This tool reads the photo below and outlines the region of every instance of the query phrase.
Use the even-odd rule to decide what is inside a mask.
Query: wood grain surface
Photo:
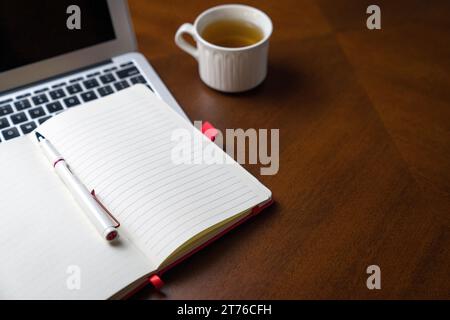
[[[228,128],[280,128],[280,170],[275,176],[260,176],[259,165],[245,165],[247,169],[271,189],[277,202],[274,206],[176,267],[163,276],[166,284],[161,293],[147,287],[134,297],[140,299],[372,299],[390,298],[411,299],[450,298],[450,20],[450,1],[376,1],[382,12],[382,30],[371,31],[366,28],[366,8],[372,2],[361,0],[306,0],[248,1],[244,2],[264,10],[273,20],[274,32],[271,40],[268,77],[260,87],[244,94],[224,94],[209,89],[199,79],[196,62],[173,44],[174,33],[183,22],[191,22],[205,9],[224,2],[200,0],[191,1],[129,0],[130,8],[140,50],[148,59],[192,120],[208,120],[221,130]],[[381,267],[381,290],[368,290],[366,268],[374,264]]]

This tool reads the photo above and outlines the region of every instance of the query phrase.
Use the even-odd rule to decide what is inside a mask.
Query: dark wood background
[[[210,120],[217,128],[280,128],[280,170],[276,176],[260,176],[258,165],[246,165],[248,169],[273,191],[277,204],[164,275],[166,287],[159,293],[148,287],[134,297],[139,298],[198,299],[221,299],[428,298],[450,298],[450,36],[450,2],[409,0],[377,1],[382,10],[382,30],[372,32],[366,28],[366,9],[373,1],[355,0],[310,0],[244,1],[265,11],[272,18],[275,30],[271,42],[268,78],[258,89],[242,94],[223,94],[207,88],[198,77],[196,61],[174,45],[173,36],[183,22],[193,22],[198,13],[223,1],[156,1],[130,0],[130,7],[140,50],[150,61],[192,120]],[[382,273],[382,290],[368,290],[366,268],[373,264],[379,265]]]

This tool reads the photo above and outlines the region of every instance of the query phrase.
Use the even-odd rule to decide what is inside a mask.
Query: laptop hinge
[[[38,85],[42,83],[51,81],[60,78],[64,77],[69,76],[73,74],[104,65],[112,63],[112,59],[109,59],[104,61],[93,64],[76,69],[75,69],[71,71],[56,75],[37,81],[16,87],[8,89],[4,91],[0,91],[0,96],[1,96],[17,91],[21,90]]]

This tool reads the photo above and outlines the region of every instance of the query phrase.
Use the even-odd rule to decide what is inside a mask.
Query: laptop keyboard
[[[90,101],[100,98],[129,87],[135,84],[141,83],[152,89],[133,62],[128,62],[113,67],[104,66],[102,70],[96,70],[83,76],[74,75],[72,79],[33,91],[19,94],[15,97],[0,101],[0,142],[12,139],[28,133],[32,131],[51,117],[65,110]]]

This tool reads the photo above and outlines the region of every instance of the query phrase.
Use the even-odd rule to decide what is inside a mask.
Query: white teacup
[[[273,29],[271,19],[263,12],[250,6],[233,4],[217,6],[209,9],[200,14],[195,20],[194,25],[186,23],[181,26],[176,33],[175,38],[176,44],[183,50],[191,55],[198,61],[199,67],[199,73],[203,82],[214,89],[225,92],[239,92],[248,90],[257,86],[266,78],[267,70],[269,39]],[[218,46],[208,42],[201,36],[202,32],[207,25],[215,21],[224,19],[242,20],[250,22],[258,27],[263,33],[263,38],[258,42],[252,45],[244,47],[232,48]],[[196,44],[196,48],[183,39],[185,32],[194,38]]]

